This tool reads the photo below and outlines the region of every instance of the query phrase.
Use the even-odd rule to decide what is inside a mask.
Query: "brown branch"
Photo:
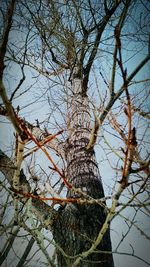
[[[131,171],[129,172],[133,173],[137,173],[143,171],[148,175],[150,175],[150,171],[149,167],[150,165],[150,161],[146,162],[144,164],[140,164],[140,167],[136,169],[131,169]]]
[[[51,157],[47,151],[39,142],[33,135],[26,127],[23,121],[18,118],[18,119],[20,122],[20,124],[23,130],[28,137],[30,139],[42,150],[52,164],[55,170],[60,176],[63,180],[64,183],[69,189],[73,187],[72,186],[70,183],[69,184],[65,177],[63,173],[60,172],[60,171]]]
[[[14,127],[16,131],[21,137],[23,140],[27,138],[25,134],[24,134],[20,128],[19,122],[18,121],[16,117],[16,114],[11,103],[8,98],[7,93],[6,95],[6,90],[2,81],[1,79],[0,82],[0,95],[6,108],[8,116]]]
[[[43,140],[38,142],[40,143],[39,144],[42,146],[46,145],[47,143],[47,147],[51,148],[51,144],[49,144],[50,142],[56,138],[56,136],[60,135],[64,130],[61,130],[59,131],[55,134],[48,134],[48,135],[47,137],[43,137]],[[28,157],[28,156],[34,152],[35,152],[40,148],[36,146],[37,147],[35,147],[28,153],[24,156],[24,158]],[[33,126],[32,128],[34,131],[34,128],[38,128]],[[41,134],[45,135],[44,134],[41,130]],[[38,130],[40,130],[39,128]],[[58,154],[58,151],[57,152]]]
[[[105,16],[104,16],[102,21],[101,21],[88,31],[88,33],[93,31],[93,30],[97,29],[97,33],[94,41],[93,48],[90,54],[88,61],[84,70],[83,88],[83,95],[85,95],[86,94],[88,81],[91,68],[97,53],[98,48],[102,34],[109,20],[114,13],[118,7],[120,5],[121,1],[115,1],[115,2],[111,9],[109,9],[109,13],[108,11]]]
[[[147,119],[150,119],[150,112],[145,112],[140,109],[141,108],[137,108],[134,106],[132,106],[133,111],[138,112],[140,116],[141,116]]]
[[[109,121],[112,126],[119,134],[125,143],[126,144],[127,144],[127,140],[126,135],[123,130],[120,124],[118,123],[116,118],[115,117],[112,112],[110,112],[110,116],[108,117]]]
[[[50,228],[55,219],[57,219],[57,211],[55,210],[40,199],[32,199],[31,205],[30,208],[31,212],[36,216],[39,221],[41,221],[42,225],[46,228]],[[4,174],[6,178],[9,182],[12,189],[13,183],[13,179],[15,168],[14,164],[8,156],[0,150],[0,171]],[[27,194],[27,191],[29,194],[30,190],[30,186],[29,183],[26,178],[22,170],[21,175],[22,175],[20,178],[20,191],[23,192],[24,192],[25,189]],[[26,205],[26,198],[22,198],[17,199],[21,202]],[[28,192],[27,190],[28,187]]]
[[[117,93],[110,97],[110,99],[107,105],[104,110],[100,116],[100,123],[102,124],[106,117],[109,112],[114,104],[119,98],[123,93],[125,90],[125,88],[131,81],[136,75],[145,65],[150,59],[150,54],[148,54],[139,64],[133,71],[126,79],[126,84],[123,83],[123,84],[120,89],[119,89]]]
[[[0,47],[0,80],[2,79],[3,75],[3,71],[5,67],[4,63],[4,59],[6,52],[8,41],[8,39],[10,31],[12,24],[12,19],[14,11],[15,5],[16,0],[15,2],[15,0],[11,0],[7,11],[6,20],[6,24],[3,32],[2,43]]]
[[[124,110],[127,117],[128,123],[128,136],[126,144],[127,147],[125,153],[124,165],[123,168],[121,181],[118,182],[121,184],[122,189],[125,189],[128,185],[128,179],[130,174],[131,168],[133,161],[133,157],[136,144],[137,146],[136,137],[136,131],[134,127],[132,130],[132,122],[131,103],[130,96],[128,90],[127,76],[127,72],[125,68],[124,70],[122,58],[121,43],[120,35],[121,29],[120,25],[118,25],[115,27],[115,31],[116,47],[119,53],[118,58],[116,58],[117,61],[120,68],[123,80],[125,90],[128,106],[125,110]],[[126,16],[127,10],[126,8],[125,11],[123,18],[121,16],[121,25],[123,25],[123,22]]]
[[[53,205],[58,204],[65,205],[67,203],[75,203],[83,205],[84,204],[91,204],[89,205],[97,204],[101,206],[107,210],[107,208],[105,204],[105,202],[107,198],[97,199],[95,199],[86,194],[79,189],[81,188],[72,188],[73,191],[81,195],[81,197],[75,198],[70,198],[52,197],[42,197],[38,195],[34,195],[34,194],[28,192],[24,192],[19,190],[19,191],[13,188],[10,190],[19,196],[21,195],[28,199],[30,198],[34,200],[47,201],[52,201],[53,203]]]
[[[46,129],[44,131],[42,130],[38,127],[34,126],[30,123],[24,119],[20,118],[19,120],[30,130],[33,136],[37,139],[41,146],[46,145],[47,148],[52,149],[60,156],[63,158],[64,157],[64,153],[63,142],[60,142],[56,137],[61,134],[64,130],[63,129],[59,131],[55,134],[52,134],[48,133]],[[6,118],[9,119],[11,118],[8,116],[8,112],[6,108],[2,106],[0,106],[0,115],[8,117]],[[36,146],[36,147],[31,150],[33,151],[31,151],[24,156],[24,158],[28,156],[32,153],[37,151],[40,148]],[[15,118],[18,117],[15,112]],[[17,122],[18,124],[18,120],[17,118]],[[23,131],[22,127],[21,130]],[[20,125],[21,127],[21,122]]]
[[[143,67],[147,64],[150,59],[150,37],[149,39],[148,48],[148,52],[144,59],[139,63],[129,76],[127,77],[126,78],[125,82],[123,82],[122,86],[120,88],[116,93],[111,95],[110,99],[105,109],[101,115],[100,116],[100,123],[102,124],[106,117],[109,112],[114,104],[119,98],[125,90],[125,89],[129,84],[132,80]],[[126,74],[125,72],[124,75]]]
[[[131,167],[133,162],[133,158],[136,145],[137,145],[136,138],[136,131],[135,126],[132,130],[132,119],[131,106],[131,102],[130,97],[127,86],[126,85],[125,90],[127,99],[128,107],[126,111],[126,113],[128,121],[128,130],[127,147],[125,153],[124,168],[123,166],[122,177],[120,183],[123,189],[127,187],[128,185],[128,179],[131,171]],[[123,69],[123,65],[122,67],[122,73],[124,81],[125,85],[126,83],[126,74]],[[121,60],[121,64],[122,66],[122,62]]]
[[[16,190],[13,188],[11,188],[11,192],[12,190],[15,194],[22,195],[27,198],[37,199],[42,201],[46,201],[50,200],[54,202],[54,204],[63,203],[83,203],[83,201],[79,198],[67,198],[51,197],[42,197],[38,195],[34,195],[30,193],[26,192],[21,192],[23,191]]]
[[[121,38],[120,40],[121,31],[123,27],[123,26],[127,13],[131,1],[129,0],[125,5],[122,12],[120,16],[120,18],[115,28],[114,33],[115,41],[116,39],[115,46],[113,56],[113,61],[112,74],[110,90],[110,93],[113,98],[114,95],[114,88],[116,72],[117,55],[118,50],[119,51],[119,55],[121,59]]]
[[[139,155],[138,154],[135,150],[134,148],[134,156],[136,160],[134,160],[136,163],[140,165],[140,167],[136,169],[132,169],[131,167],[130,173],[137,173],[143,171],[147,174],[149,175],[150,173],[149,168],[150,162],[142,161],[139,159]],[[115,117],[112,113],[111,111],[111,116],[109,120],[110,124],[112,124],[113,128],[117,131],[122,139],[127,146],[127,142],[128,140],[126,136],[126,135],[122,129],[120,124],[117,121]],[[136,143],[136,139],[135,136],[133,142]],[[123,152],[125,153],[124,150]],[[134,131],[134,128],[133,129]]]

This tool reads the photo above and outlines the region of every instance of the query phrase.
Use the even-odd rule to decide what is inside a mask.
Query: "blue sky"
[[[65,74],[61,76],[61,80],[57,79],[57,85],[54,84],[56,77],[53,77],[48,80],[40,75],[38,78],[36,72],[30,68],[26,67],[24,69],[26,77],[24,84],[20,88],[19,92],[23,93],[30,88],[26,93],[15,99],[14,98],[13,104],[15,108],[19,105],[21,109],[20,114],[21,116],[26,118],[29,122],[34,123],[37,118],[42,123],[42,127],[46,126],[53,133],[58,132],[55,128],[57,124],[63,126],[65,117],[66,107],[63,103],[63,98],[65,95],[61,90],[65,88],[64,86]],[[102,178],[106,194],[111,194],[112,191],[110,187],[114,186],[117,175],[113,169],[111,168],[116,166],[117,159],[113,155],[109,155],[110,165],[108,160],[103,161],[106,156],[102,147],[106,150],[107,146],[100,138],[100,141],[96,148],[96,153],[100,171]],[[134,248],[136,254],[148,260],[150,247],[148,243],[138,230],[133,226],[130,232],[123,243],[120,247],[120,251],[132,253],[132,245]],[[143,58],[147,52],[147,46],[142,44],[140,48],[139,42],[128,41],[128,43],[125,41],[124,49],[125,47],[129,50],[124,50],[123,55],[124,60],[127,67],[127,72],[131,73],[135,67]],[[107,81],[110,82],[111,73],[112,57],[105,52],[99,51],[100,58],[96,60],[95,66],[99,89],[102,97],[104,98],[104,93],[106,86],[102,78],[99,74],[99,71],[102,71]],[[20,79],[21,69],[14,63],[10,63],[6,70],[5,77],[5,85],[7,89],[7,94],[10,96]],[[11,125],[4,119],[0,126],[1,131],[0,142],[0,147],[10,155],[12,146],[14,144],[13,137],[13,130]],[[128,228],[127,223],[121,217],[117,217],[111,225],[112,233],[112,238],[113,248],[115,249],[123,233],[124,235]],[[146,267],[147,265],[137,259],[124,255],[114,254],[115,263],[115,267],[125,267],[127,266]],[[149,222],[147,218],[143,213],[139,212],[135,219],[138,223],[137,225],[142,229],[148,233],[149,229]],[[96,85],[93,74],[92,72],[90,82],[91,86],[89,92],[93,99],[97,105],[101,102],[98,96],[98,91],[96,91]],[[118,139],[113,137],[105,131],[104,132],[105,136],[112,147],[119,150],[122,143]],[[135,79],[138,80],[149,78],[149,64],[147,64],[138,74]],[[21,46],[24,37],[24,33],[20,36],[14,31],[11,36],[10,42],[16,42],[17,45]],[[131,95],[141,90],[141,84],[136,84],[130,89]],[[127,218],[131,218],[134,214],[133,209],[129,208],[123,213]],[[43,155],[38,161],[38,164],[48,170],[45,159]],[[117,74],[115,89],[119,89],[121,82],[120,74]],[[142,127],[138,133],[140,139],[141,131],[143,134],[144,128],[142,122],[137,121],[135,124]],[[147,93],[146,88],[141,95],[141,99]],[[109,48],[109,41],[107,46],[102,46],[101,50]],[[124,122],[125,118],[121,115],[120,119],[123,124]],[[145,106],[146,110],[148,107],[148,100]],[[109,125],[104,128],[109,130]],[[51,100],[47,102],[48,97]],[[115,107],[117,108],[118,102],[117,102]],[[103,134],[100,130],[100,136]],[[56,108],[54,104],[58,105]]]

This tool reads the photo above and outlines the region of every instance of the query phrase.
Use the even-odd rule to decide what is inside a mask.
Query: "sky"
[[[16,98],[13,103],[15,108],[19,105],[23,108],[20,114],[24,117],[28,119],[30,123],[35,123],[35,120],[38,118],[40,122],[48,118],[49,112],[50,107],[45,104],[44,100],[51,95],[48,91],[44,96],[45,88],[47,88],[48,84],[44,78],[35,76],[35,72],[30,70],[28,67],[25,71],[27,78],[24,84],[21,88],[22,92],[26,90],[32,83],[32,88],[26,94],[19,98]],[[134,247],[135,252],[137,256],[142,257],[146,260],[149,260],[150,245],[133,225],[131,230],[119,248],[120,253],[127,252],[132,253],[132,247]],[[3,120],[0,126],[0,147],[10,155],[11,155],[11,147],[13,143],[13,130],[7,121],[8,120]],[[112,240],[114,251],[120,239],[122,238],[123,234],[125,235],[128,230],[127,221],[126,222],[120,217],[118,217],[111,223],[112,235],[111,234]],[[101,164],[102,159],[104,155],[101,149],[101,155],[100,155],[98,146],[96,150],[97,159],[99,163],[100,171],[103,181],[105,191],[107,191],[109,185],[114,183],[113,180],[114,179],[111,167],[107,163]],[[6,74],[5,83],[7,89],[7,93],[10,94],[18,83],[21,74],[20,70],[16,64],[10,64],[8,70],[8,77]],[[137,259],[127,255],[115,254],[114,253],[115,267],[124,267],[128,266],[145,267],[149,265]],[[150,222],[144,214],[138,213],[135,219],[142,228],[149,234],[149,228]],[[137,56],[131,60],[128,66],[128,72],[130,73],[134,69],[136,64],[142,59],[147,50],[147,46],[138,56]],[[138,75],[138,80],[142,79],[147,76],[149,68],[148,63],[140,72]],[[55,95],[58,102],[58,97],[57,92],[59,85],[53,89],[53,81],[50,81],[51,90],[54,97]],[[50,115],[50,122],[48,125],[52,127],[55,122],[56,117],[59,121],[60,118],[57,118],[57,111],[56,116]],[[106,69],[106,73],[109,73],[110,69],[107,61],[103,60],[102,69]],[[128,56],[133,48],[133,43],[128,44]],[[127,209],[124,215],[129,218],[132,210]],[[12,42],[20,37],[13,34],[11,37],[11,42]],[[115,139],[108,138],[110,143]],[[113,156],[111,159],[112,166],[113,164]],[[10,262],[12,255],[9,255]],[[118,88],[119,86],[119,80],[118,82]],[[35,257],[39,258],[39,255]]]

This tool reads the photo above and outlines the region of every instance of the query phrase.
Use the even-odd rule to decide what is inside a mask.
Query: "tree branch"
[[[49,206],[44,202],[39,199],[31,199],[31,205],[30,210],[37,218],[42,223],[43,227],[48,228],[52,225],[53,221],[57,218],[57,211],[56,211],[51,207]],[[0,171],[4,174],[11,186],[13,185],[13,179],[15,168],[14,164],[8,156],[0,150]],[[20,177],[20,191],[24,192],[25,189],[27,193],[27,189],[28,187],[28,192],[30,192],[30,187],[29,183],[26,178],[26,177],[22,171],[22,173]],[[19,198],[19,201],[24,202],[22,203],[26,204],[26,198]]]
[[[95,25],[94,28],[90,29],[90,32],[96,29],[97,27],[97,32],[93,46],[93,48],[89,57],[88,61],[84,70],[83,88],[83,94],[86,94],[88,81],[89,77],[89,72],[90,74],[91,67],[94,61],[95,57],[97,53],[98,48],[102,34],[109,20],[114,13],[117,8],[119,5],[121,1],[115,1],[115,3],[110,10],[106,14],[103,18],[103,20],[98,23],[100,24]]]
[[[115,28],[114,34],[115,38],[115,46],[113,56],[113,57],[112,75],[110,76],[112,76],[111,80],[110,93],[113,97],[114,94],[114,88],[116,72],[117,57],[117,53],[119,50],[119,56],[121,53],[121,42],[120,37],[121,31],[123,27],[124,22],[126,18],[128,9],[130,5],[130,1],[131,0],[127,1],[127,3],[124,7],[120,16],[120,18]]]
[[[46,130],[41,130],[40,127],[34,126],[30,123],[24,119],[24,123],[31,132],[36,139],[37,139],[41,146],[44,146],[48,148],[49,149],[53,149],[57,154],[63,158],[64,158],[64,143],[60,141],[59,140],[57,137],[59,135],[63,132],[63,129],[58,132],[55,134],[51,134],[45,129]],[[5,107],[1,106],[0,107],[0,115],[7,117],[7,119],[10,119],[9,115],[8,117],[8,112]],[[37,146],[36,148],[31,151],[24,156],[24,158],[28,156],[32,153],[38,150]]]
[[[7,257],[9,252],[10,252],[11,249],[17,235],[20,229],[20,227],[17,227],[12,233],[12,234],[6,242],[7,245],[5,249],[3,250],[5,251],[0,252],[0,265],[2,264]]]
[[[5,67],[4,63],[4,59],[6,52],[8,40],[9,35],[12,23],[12,19],[14,11],[15,5],[16,0],[15,2],[15,0],[11,0],[9,5],[6,17],[6,24],[3,32],[2,43],[0,47],[0,80],[1,80],[3,75],[3,71]]]
[[[26,259],[28,256],[30,252],[35,241],[33,237],[32,236],[22,256],[20,259],[20,260],[17,265],[16,267],[20,267],[24,266],[24,264],[26,260]]]
[[[112,96],[111,97],[106,107],[105,108],[105,109],[100,116],[100,123],[102,124],[106,117],[109,112],[114,104],[122,94],[125,90],[125,86],[126,86],[123,82],[123,84],[116,94]],[[148,54],[139,64],[127,78],[126,80],[127,86],[131,81],[136,75],[150,59],[150,54]]]

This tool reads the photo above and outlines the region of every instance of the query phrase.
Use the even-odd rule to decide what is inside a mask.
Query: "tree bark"
[[[71,119],[69,133],[69,137],[66,142],[67,177],[69,183],[71,183],[75,188],[79,188],[90,196],[96,199],[104,197],[104,192],[95,155],[94,149],[87,150],[86,148],[90,140],[91,124],[91,118],[88,97],[82,95],[82,81],[77,78],[72,81],[73,98],[72,96],[72,106]],[[73,262],[75,261],[77,255],[89,249],[96,238],[105,220],[106,212],[104,208],[97,204],[67,204],[64,209],[60,210],[57,220],[53,226],[53,231],[55,242],[64,250],[64,255],[57,249],[58,263],[58,267],[67,267],[73,266]],[[110,267],[114,267],[111,251],[111,244],[109,231],[105,234],[101,244],[97,247],[96,251],[80,262],[80,266],[89,267],[93,266]],[[81,195],[72,190],[68,190],[67,197],[77,198],[82,197]],[[105,250],[105,253],[101,252]]]
[[[69,204],[57,211],[38,199],[33,199],[31,209],[32,211],[42,223],[45,228],[52,229],[57,250],[57,267],[71,267],[78,256],[89,249],[96,239],[106,218],[106,209],[98,204],[81,204],[79,203]],[[87,149],[90,140],[91,132],[91,117],[88,97],[82,93],[82,80],[78,78],[74,78],[72,82],[72,89],[73,93],[71,107],[71,117],[70,126],[68,130],[68,138],[64,146],[67,164],[66,176],[70,184],[75,188],[77,188],[91,197],[95,199],[99,199],[104,197],[104,193],[101,179],[93,147],[91,149]],[[114,267],[111,251],[111,244],[109,231],[107,231],[101,243],[96,248],[96,250],[87,257],[81,260],[78,266],[90,267],[94,266],[109,267]],[[13,162],[0,150],[0,168],[12,186],[12,180],[15,168]],[[81,198],[84,196],[78,191],[68,189],[67,198]],[[29,192],[29,185],[26,179],[20,182],[20,189],[26,192]]]

